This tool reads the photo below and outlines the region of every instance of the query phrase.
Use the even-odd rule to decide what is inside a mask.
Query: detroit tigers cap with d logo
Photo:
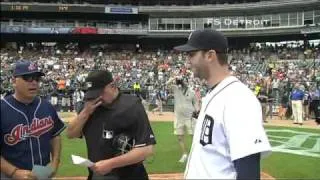
[[[86,79],[86,85],[87,91],[84,98],[86,100],[98,98],[103,90],[105,86],[112,82],[113,82],[112,74],[109,71],[105,70],[99,70],[97,71],[93,71],[89,73],[87,78]]]
[[[13,74],[13,76],[20,76],[30,74],[39,74],[40,76],[44,76],[45,74],[39,70],[37,65],[35,63],[28,61],[20,61],[15,64],[15,68]]]
[[[188,41],[186,44],[179,46],[174,47],[175,50],[180,51],[186,52],[202,50],[214,50],[219,53],[227,53],[228,46],[228,42],[226,37],[220,32],[213,30],[197,30],[192,32],[189,36]]]

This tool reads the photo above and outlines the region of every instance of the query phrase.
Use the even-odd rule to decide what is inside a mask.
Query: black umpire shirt
[[[101,160],[109,159],[119,155],[119,151],[114,146],[114,139],[120,134],[125,134],[133,139],[133,148],[137,148],[156,144],[155,138],[146,113],[140,99],[135,96],[128,95],[120,93],[114,103],[107,107],[102,106],[98,107],[95,111],[89,118],[82,131],[86,141],[88,153],[88,158],[93,162],[97,162]],[[112,172],[100,178],[89,169],[89,175],[88,179],[148,179],[148,176],[142,162],[124,167],[113,169]]]

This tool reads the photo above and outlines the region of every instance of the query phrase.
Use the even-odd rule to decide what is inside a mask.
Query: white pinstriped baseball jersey
[[[225,79],[214,89],[203,98],[201,110],[198,119],[193,139],[192,147],[185,172],[185,179],[236,179],[237,175],[233,163],[233,161],[249,155],[261,152],[263,156],[264,154],[271,151],[271,147],[263,127],[261,107],[259,102],[250,89],[248,88],[235,77],[230,76]]]

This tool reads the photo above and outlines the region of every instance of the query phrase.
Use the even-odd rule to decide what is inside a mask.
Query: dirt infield
[[[174,115],[172,112],[163,112],[162,116],[161,114],[160,116],[159,113],[155,113],[149,112],[147,113],[150,120],[150,121],[154,121],[167,122],[173,121]],[[68,122],[73,118],[75,117],[75,113],[71,112],[62,112],[64,113],[59,113],[60,116],[64,122]]]
[[[169,174],[153,174],[149,175],[150,180],[179,180],[183,179],[183,173],[171,173]],[[85,177],[57,177],[52,179],[59,180],[84,180],[87,178]],[[276,179],[266,173],[262,172],[261,173],[261,180],[273,180]]]
[[[304,123],[302,126],[294,124],[292,120],[281,120],[276,117],[272,118],[274,119],[270,119],[269,118],[268,123],[264,123],[264,125],[269,126],[267,125],[276,126],[294,127],[298,127],[313,128],[318,128],[318,127],[314,120],[310,120],[304,121]],[[148,116],[150,120],[150,121],[154,121],[167,122],[173,121],[174,117],[174,113],[170,112],[164,112],[163,115],[158,115],[158,113],[154,113],[148,112]]]
[[[174,119],[174,113],[170,112],[163,112],[162,115],[159,115],[159,113],[155,113],[149,112],[147,113],[150,120],[151,121],[167,122],[172,122]]]
[[[183,179],[183,174],[181,173],[173,173],[171,174],[155,174],[149,175],[149,178],[152,180],[163,180],[167,179],[174,180]],[[264,180],[273,180],[276,179],[266,173],[262,172],[261,173],[261,179]]]

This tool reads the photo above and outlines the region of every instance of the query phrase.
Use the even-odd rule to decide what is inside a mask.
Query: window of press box
[[[288,13],[281,13],[280,16],[280,22],[281,26],[288,26],[289,22],[288,19]]]
[[[304,13],[304,19],[303,24],[305,25],[309,25],[314,24],[313,19],[313,11],[307,11],[305,12]]]
[[[272,27],[276,27],[280,26],[280,15],[278,14],[274,14],[273,16],[272,14],[272,18],[271,25]]]
[[[297,13],[289,13],[289,24],[290,26],[294,26],[298,25],[298,21],[297,16],[298,18],[297,14],[298,15]]]

